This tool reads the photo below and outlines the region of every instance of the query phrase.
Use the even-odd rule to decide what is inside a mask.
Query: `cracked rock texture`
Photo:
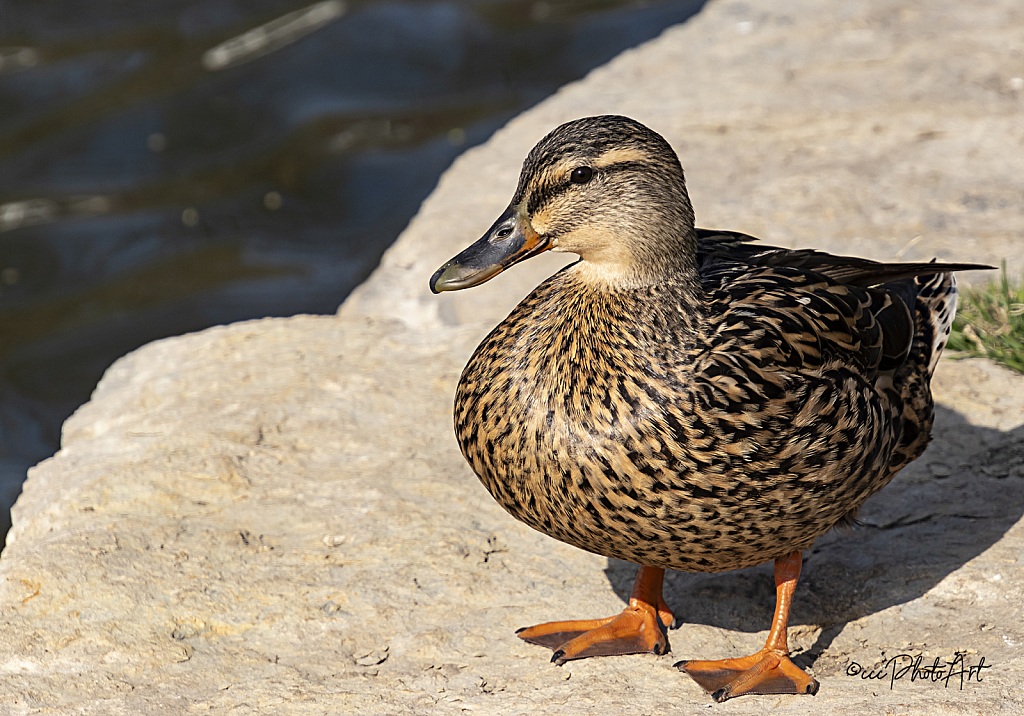
[[[737,656],[757,649],[765,639],[773,604],[770,566],[716,575],[670,574],[665,596],[683,624],[670,634],[672,652],[550,665],[546,650],[519,642],[515,628],[547,619],[609,615],[623,608],[635,568],[560,544],[512,520],[492,501],[463,462],[451,433],[451,398],[460,370],[476,343],[559,260],[543,255],[470,292],[434,297],[425,288],[431,271],[488,227],[510,198],[522,158],[536,140],[560,121],[598,112],[630,114],[665,134],[681,154],[700,225],[746,231],[782,245],[809,246],[881,258],[1008,261],[1013,275],[1024,271],[1024,9],[1017,0],[838,3],[798,0],[778,9],[724,0],[710,3],[695,19],[620,57],[526,113],[456,162],[372,278],[335,315],[254,321],[154,343],[120,360],[66,426],[62,451],[30,472],[0,564],[0,714],[671,714],[697,712],[821,714],[1017,714],[1024,706],[1024,377],[982,360],[942,362],[935,383],[938,413],[933,446],[864,508],[859,530],[823,537],[808,556],[793,611],[789,643],[822,683],[817,697],[745,697],[717,706],[671,664],[680,659]],[[959,651],[968,665],[985,664],[980,678],[948,679],[863,679],[868,669],[903,653],[922,657],[921,667],[952,660]]]

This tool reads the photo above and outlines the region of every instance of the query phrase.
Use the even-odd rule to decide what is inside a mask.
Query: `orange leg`
[[[744,694],[816,694],[819,683],[790,661],[787,639],[787,627],[792,598],[801,568],[801,552],[795,551],[775,561],[775,576],[777,603],[771,629],[765,646],[755,654],[746,657],[713,661],[682,661],[675,665],[688,674],[718,702]]]
[[[662,596],[664,569],[642,566],[635,581],[628,607],[617,616],[594,620],[551,622],[521,629],[516,632],[522,639],[554,650],[551,661],[560,665],[567,661],[594,656],[608,656],[650,652],[661,654],[668,652],[666,628],[672,624],[674,618]]]

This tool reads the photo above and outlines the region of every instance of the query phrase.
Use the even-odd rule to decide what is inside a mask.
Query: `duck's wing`
[[[994,267],[970,263],[944,263],[928,262],[884,263],[856,257],[840,256],[810,249],[788,249],[761,244],[757,238],[737,232],[712,230],[698,228],[698,257],[704,267],[719,262],[733,262],[762,267],[789,267],[817,273],[842,284],[862,288],[878,286],[916,277],[961,270],[986,270]]]
[[[777,326],[767,360],[808,370],[820,369],[831,359],[837,359],[857,368],[870,381],[881,371],[896,369],[906,361],[916,340],[922,333],[947,334],[949,325],[929,325],[936,322],[935,317],[922,314],[922,288],[938,282],[955,306],[955,287],[952,271],[990,268],[968,263],[884,263],[807,249],[794,250],[760,244],[755,238],[738,232],[698,229],[698,257],[702,278],[720,299],[715,310],[721,321],[729,324],[738,310]],[[933,367],[935,355],[930,355],[924,364]]]

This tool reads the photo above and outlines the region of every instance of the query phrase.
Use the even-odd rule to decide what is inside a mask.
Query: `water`
[[[88,396],[104,370],[118,357],[151,340],[251,317],[332,312],[372,269],[454,157],[568,81],[697,12],[703,0],[530,2],[519,0],[293,2],[284,0],[94,0],[86,5],[56,0],[0,0],[0,515],[6,516],[29,467],[57,451],[61,423]]]

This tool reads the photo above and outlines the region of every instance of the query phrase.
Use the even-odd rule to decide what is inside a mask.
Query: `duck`
[[[718,660],[686,660],[675,664],[718,702],[746,694],[816,694],[820,683],[789,658],[787,623],[804,551],[830,529],[852,525],[859,507],[923,452],[930,439],[934,411],[929,385],[957,308],[954,271],[989,267],[960,263],[885,263],[813,250],[770,247],[743,233],[697,228],[679,157],[662,135],[626,116],[604,115],[566,122],[543,137],[527,155],[511,203],[481,238],[439,268],[428,281],[433,293],[477,287],[510,267],[546,251],[575,253],[579,258],[541,283],[479,344],[461,375],[454,400],[454,429],[463,456],[495,500],[513,517],[551,537],[590,552],[640,565],[628,604],[620,614],[605,618],[550,622],[518,630],[521,639],[553,650],[551,661],[559,665],[585,657],[668,652],[667,630],[676,620],[662,593],[665,571],[722,572],[773,562],[777,604],[765,646],[752,655]]]

